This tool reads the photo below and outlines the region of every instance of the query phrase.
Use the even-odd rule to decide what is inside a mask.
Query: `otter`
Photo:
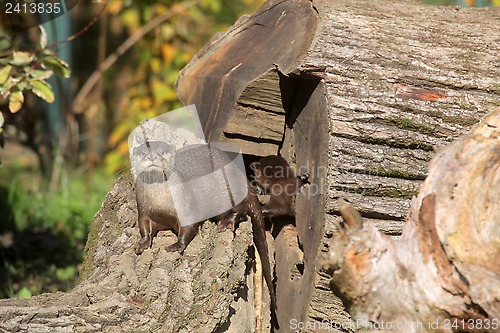
[[[262,211],[264,215],[270,218],[280,216],[295,216],[295,196],[303,185],[303,183],[297,176],[286,160],[280,156],[267,156],[256,162],[251,162],[250,167],[254,172],[255,180],[259,186],[263,188],[266,193],[270,195],[270,199],[268,203],[264,204]]]
[[[229,191],[233,206],[225,212],[212,217],[211,221],[219,221],[218,230],[234,229],[236,224],[245,220],[250,216],[257,250],[261,258],[263,274],[270,293],[272,307],[276,310],[276,299],[272,283],[268,249],[266,238],[264,217],[256,193],[243,172],[245,193],[234,193],[242,189],[230,181],[236,176],[224,174],[223,184],[216,184],[212,181],[203,181],[204,177],[226,166],[234,159],[231,152],[226,152],[208,144],[193,144],[177,150],[165,142],[152,142],[145,143],[133,149],[133,157],[136,161],[135,169],[137,173],[135,190],[139,217],[138,221],[141,238],[136,248],[136,254],[140,255],[146,249],[152,247],[152,240],[160,230],[172,230],[178,237],[177,242],[167,247],[165,251],[182,253],[197,234],[199,225],[204,221],[198,219],[200,215],[196,215],[196,211],[206,208],[207,203],[197,195],[188,191],[173,193],[172,183],[181,183],[195,180],[199,191],[211,194],[215,198],[222,188]],[[175,205],[175,200],[179,201],[180,194],[184,212],[193,212],[194,216],[187,216],[193,220],[189,223],[181,223],[179,207]],[[237,203],[238,194],[244,199]],[[230,174],[240,170],[229,169]],[[167,181],[171,182],[169,187]]]

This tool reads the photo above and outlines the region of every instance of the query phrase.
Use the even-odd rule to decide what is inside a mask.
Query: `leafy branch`
[[[37,96],[51,104],[54,100],[54,93],[51,86],[45,81],[54,74],[67,78],[70,74],[70,70],[68,64],[56,56],[52,50],[46,48],[47,44],[47,36],[44,28],[40,26],[41,31],[40,46],[41,52],[36,53],[24,51],[17,51],[12,49],[12,43],[8,42],[6,47],[0,50],[0,102],[8,101],[9,110],[13,113],[18,112],[23,107],[25,91],[30,91]]]

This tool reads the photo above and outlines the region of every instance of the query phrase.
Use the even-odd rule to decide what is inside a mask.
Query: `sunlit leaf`
[[[33,54],[23,51],[14,51],[13,54],[13,58],[10,62],[11,65],[18,66],[26,65],[32,62],[34,58]]]
[[[161,35],[163,39],[163,40],[168,41],[174,37],[176,32],[174,28],[171,24],[167,22],[161,26]]]
[[[156,3],[155,6],[156,14],[159,15],[166,13],[171,11],[171,8],[160,3]]]
[[[163,59],[166,65],[170,65],[171,64],[176,51],[176,49],[174,45],[168,43],[161,45],[161,50]]]
[[[26,71],[31,77],[32,77],[39,80],[44,80],[52,76],[53,75],[53,71],[49,70],[34,70],[30,69]]]
[[[42,51],[42,55],[45,56],[55,56],[55,52],[50,49],[45,49]]]
[[[105,163],[106,167],[105,169],[108,174],[112,174],[117,172],[118,171],[123,168],[124,164],[124,162],[123,155],[119,154],[118,151],[114,150],[110,152],[105,156]]]
[[[108,3],[108,5],[107,10],[112,14],[117,14],[122,9],[123,5],[123,1],[121,0],[113,0]]]
[[[140,25],[140,17],[138,11],[134,9],[128,9],[124,11],[122,15],[122,19],[125,25],[129,27],[132,31],[135,31]]]
[[[32,293],[31,292],[28,288],[24,287],[20,289],[18,293],[18,298],[30,298],[32,297]]]
[[[41,31],[40,38],[40,47],[41,49],[45,49],[47,45],[47,33],[45,29],[42,25],[39,25],[40,31]]]
[[[143,15],[143,20],[147,22],[148,21],[152,19],[153,13],[153,8],[150,6],[144,8],[142,13]]]
[[[174,85],[179,75],[179,72],[176,70],[168,70],[165,77],[165,82]]]
[[[54,72],[57,75],[66,78],[70,77],[71,71],[68,64],[64,61],[63,60],[56,57],[47,57],[42,60],[42,63],[43,67]]]
[[[0,112],[0,128],[2,127],[4,123],[4,119],[3,114],[4,113]]]
[[[41,98],[50,103],[54,102],[54,94],[50,85],[43,81],[37,80],[35,80],[30,82],[31,87],[31,91],[37,96]]]
[[[56,269],[55,274],[56,274],[56,278],[61,281],[69,280],[74,277],[77,272],[77,270],[75,266],[69,266],[65,268],[60,268]]]
[[[10,94],[9,103],[9,109],[11,113],[15,113],[19,111],[21,108],[24,102],[24,97],[22,91],[15,91]]]
[[[155,105],[161,105],[162,103],[176,99],[176,95],[175,91],[172,86],[165,84],[164,82],[157,79],[153,79],[151,82],[151,86],[154,100],[155,100]]]
[[[29,85],[27,80],[22,80],[20,81],[15,84],[16,89],[20,91],[22,91],[29,88]]]
[[[110,145],[114,146],[120,142],[122,138],[126,136],[131,132],[133,128],[130,127],[128,123],[122,122],[115,127],[115,128],[109,137],[108,141]]]
[[[205,8],[215,13],[216,13],[220,12],[221,8],[221,2],[218,0],[202,0],[200,4],[202,8]]]
[[[134,99],[135,100],[133,101],[138,103],[138,107],[142,110],[151,108],[153,106],[153,102],[151,98],[149,97],[139,97]]]
[[[128,152],[128,142],[126,141],[122,141],[118,146],[118,152],[122,155],[126,155]]]
[[[156,74],[160,73],[160,72],[162,68],[162,63],[160,59],[158,58],[153,58],[150,63],[151,71]]]
[[[17,83],[19,80],[14,78],[11,76],[9,76],[7,80],[2,84],[0,86],[0,98],[7,98],[10,93],[10,89],[14,87]]]
[[[8,78],[9,76],[10,70],[11,72],[12,66],[10,65],[8,65],[0,69],[0,84],[4,84]]]

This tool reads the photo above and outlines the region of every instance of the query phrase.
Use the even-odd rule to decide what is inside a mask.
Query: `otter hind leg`
[[[152,220],[148,216],[142,215],[139,219],[139,227],[141,238],[134,252],[138,255],[142,254],[144,251],[152,246],[152,241],[153,237],[157,234],[158,230],[153,226],[155,225]]]
[[[247,220],[247,218],[246,214],[242,213],[239,211],[234,211],[233,210],[221,215],[218,220],[217,229],[218,232],[222,232],[226,230],[230,230],[234,232],[235,228],[236,225],[241,222]]]
[[[194,224],[194,225],[185,226],[180,228],[177,242],[167,247],[166,250],[168,252],[179,252],[181,255],[189,244],[194,238],[197,234],[198,230],[198,224]]]

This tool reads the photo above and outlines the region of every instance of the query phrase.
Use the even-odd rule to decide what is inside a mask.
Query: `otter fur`
[[[262,211],[264,215],[270,218],[280,216],[295,216],[295,198],[300,189],[304,184],[297,176],[286,160],[280,156],[268,156],[250,164],[250,168],[253,170],[257,184],[264,189],[265,193],[270,195],[269,201],[263,206]]]

